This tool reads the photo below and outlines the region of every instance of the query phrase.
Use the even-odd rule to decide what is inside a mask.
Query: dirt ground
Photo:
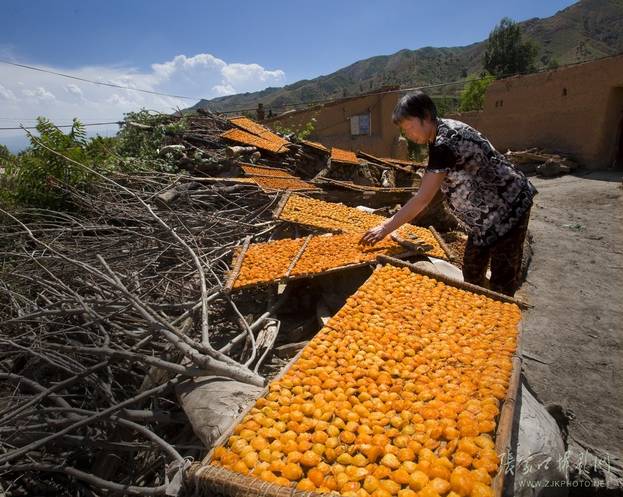
[[[529,228],[533,238],[533,255],[527,279],[517,295],[535,306],[524,313],[523,350],[525,356],[524,372],[528,382],[540,401],[547,405],[558,404],[569,417],[570,446],[595,449],[610,457],[610,464],[621,466],[623,459],[623,207],[622,172],[585,172],[552,179],[530,178],[539,191],[533,206]]]

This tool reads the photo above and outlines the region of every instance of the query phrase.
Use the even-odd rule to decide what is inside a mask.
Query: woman
[[[456,120],[438,118],[435,105],[429,96],[419,91],[402,97],[394,110],[392,118],[409,140],[419,144],[429,144],[429,160],[418,193],[412,198],[393,216],[364,234],[360,242],[367,245],[374,244],[422,212],[440,188],[445,195],[447,205],[467,231],[468,237],[463,264],[464,281],[484,286],[487,267],[491,263],[490,289],[512,296],[519,287],[523,244],[527,229],[533,198],[537,191],[522,172],[518,170],[477,131],[468,125]]]

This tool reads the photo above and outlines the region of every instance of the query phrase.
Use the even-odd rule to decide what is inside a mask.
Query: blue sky
[[[0,20],[0,58],[84,77],[159,91],[207,98],[286,84],[332,72],[363,58],[427,46],[451,46],[464,45],[484,39],[502,17],[507,16],[519,21],[534,17],[547,17],[575,2],[567,0],[477,1],[468,2],[443,0],[434,2],[387,0],[376,2],[362,0],[298,2],[292,1],[234,2],[139,0],[78,1],[4,0]],[[0,127],[31,123],[34,117],[43,114],[63,124],[75,115],[87,122],[105,119],[119,119],[123,113],[143,106],[165,111],[195,103],[162,97],[151,97],[135,92],[99,87],[0,64]],[[0,132],[0,143],[17,140],[18,132],[7,139],[7,132]]]

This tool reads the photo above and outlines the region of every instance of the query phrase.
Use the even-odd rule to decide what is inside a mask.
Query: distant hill
[[[377,56],[358,61],[331,74],[297,82],[280,88],[271,87],[261,91],[227,96],[208,100],[202,100],[188,110],[193,110],[199,107],[219,111],[255,108],[260,101],[267,107],[281,112],[290,106],[321,100],[354,95],[391,85],[418,86],[462,79],[471,74],[480,72],[486,44],[485,40],[467,46],[445,48],[426,47],[415,50],[403,49],[391,55]],[[548,18],[535,18],[520,23],[525,38],[533,40],[539,45],[538,65],[545,68],[554,61],[561,65],[598,58],[623,52],[623,0],[582,0]]]

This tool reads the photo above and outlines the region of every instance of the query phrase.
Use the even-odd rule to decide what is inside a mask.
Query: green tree
[[[490,74],[484,74],[479,78],[471,77],[465,88],[461,92],[460,96],[459,111],[463,112],[482,109],[487,88],[496,78]]]
[[[484,57],[484,67],[486,71],[498,78],[505,77],[516,74],[530,72],[535,70],[535,61],[538,51],[536,44],[530,41],[523,41],[520,26],[515,22],[505,16],[489,35],[487,46]]]

